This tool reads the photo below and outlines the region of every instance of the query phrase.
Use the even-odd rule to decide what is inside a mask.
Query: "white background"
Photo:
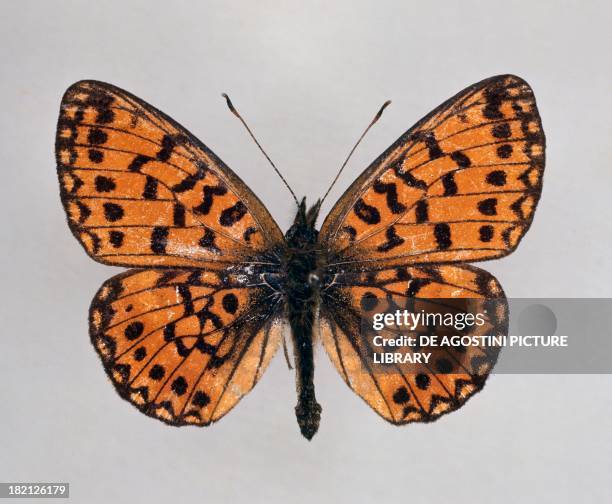
[[[208,428],[172,428],[144,416],[115,394],[89,341],[86,319],[90,300],[103,281],[119,271],[90,260],[68,230],[60,203],[53,156],[54,133],[61,94],[74,81],[91,77],[119,85],[160,108],[196,134],[252,187],[285,230],[294,213],[290,197],[219,96],[227,91],[299,195],[321,196],[349,149],[384,100],[395,101],[358,150],[324,208],[323,214],[362,169],[420,117],[461,89],[488,76],[510,72],[525,78],[535,91],[549,145],[544,191],[532,228],[514,255],[481,265],[496,275],[509,297],[611,297],[611,87],[609,3],[592,1],[332,2],[162,2],[6,1],[1,1],[0,34],[1,213],[0,481],[70,481],[73,503],[169,502],[336,502],[479,503],[603,502],[610,499],[609,473],[612,460],[611,376],[495,376],[464,408],[430,425],[393,426],[384,422],[344,385],[321,348],[317,355],[316,387],[324,411],[320,431],[310,444],[300,436],[294,415],[294,378],[279,354],[256,389],[218,424]]]

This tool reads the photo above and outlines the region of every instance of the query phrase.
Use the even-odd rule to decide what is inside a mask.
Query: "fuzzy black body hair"
[[[299,206],[295,221],[286,234],[287,250],[283,266],[285,280],[284,291],[286,302],[286,314],[290,325],[293,344],[296,373],[296,386],[298,401],[295,411],[299,427],[303,436],[310,440],[318,430],[322,409],[315,398],[314,375],[314,357],[313,350],[314,336],[313,329],[319,304],[321,284],[317,272],[320,267],[321,257],[317,250],[318,231],[314,227],[320,206],[319,201],[307,211],[304,198]]]

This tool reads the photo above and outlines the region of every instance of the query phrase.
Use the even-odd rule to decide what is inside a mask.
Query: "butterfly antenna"
[[[262,147],[258,141],[245,121],[233,105],[233,104],[229,97],[226,93],[222,93],[222,95],[225,99],[227,103],[229,109],[242,123],[255,143],[271,165],[277,174],[281,179],[290,192],[297,206],[299,207],[299,202],[294,192],[286,180],[268,155]]]
[[[357,147],[373,125],[379,120],[382,115],[385,108],[391,104],[391,100],[384,101],[384,103],[376,114],[372,121],[370,123],[359,138],[349,153],[325,194],[321,200],[321,205],[339,178],[343,170]]]

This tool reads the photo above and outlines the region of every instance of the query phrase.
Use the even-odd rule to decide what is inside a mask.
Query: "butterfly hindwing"
[[[62,198],[72,231],[93,258],[105,264],[148,267],[153,266],[188,267],[197,266],[204,261],[234,261],[263,252],[283,240],[282,233],[263,205],[239,178],[205,146],[186,130],[158,110],[130,94],[111,85],[95,81],[81,81],[69,87],[62,100],[56,139],[56,158]]]
[[[458,308],[472,313],[484,311],[484,304],[493,300],[486,318],[486,324],[472,329],[471,335],[505,334],[507,330],[507,307],[502,289],[496,279],[485,271],[468,265],[413,266],[403,265],[381,266],[369,269],[336,274],[334,284],[323,294],[321,312],[321,336],[323,344],[334,365],[348,386],[379,414],[394,424],[431,421],[462,406],[469,397],[481,389],[497,359],[500,348],[493,346],[481,346],[430,348],[432,355],[428,363],[408,366],[392,365],[384,368],[374,365],[372,355],[376,351],[372,339],[364,329],[363,322],[370,314],[409,308],[410,302],[421,301],[431,313],[438,299],[448,311],[448,303],[455,303]],[[407,334],[405,329],[399,333],[387,332],[389,337]],[[440,334],[440,327],[433,334]]]
[[[278,301],[266,288],[245,286],[240,279],[221,270],[149,270],[129,270],[106,281],[93,300],[90,312],[90,330],[92,341],[101,358],[107,373],[120,395],[146,414],[175,425],[195,424],[206,425],[221,418],[256,384],[279,345],[282,325]]]
[[[321,229],[321,241],[343,260],[375,260],[405,259],[411,263],[462,262],[489,259],[506,255],[513,250],[529,227],[541,192],[545,141],[533,93],[528,84],[518,77],[507,75],[487,79],[466,89],[440,106],[409,130],[360,176],[332,209]]]

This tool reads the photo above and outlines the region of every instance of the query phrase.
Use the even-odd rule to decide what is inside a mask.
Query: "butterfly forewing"
[[[322,226],[321,240],[332,252],[346,260],[388,260],[392,258],[404,258],[412,263],[475,261],[503,256],[512,251],[529,227],[540,195],[544,162],[544,134],[532,90],[523,80],[513,76],[499,76],[481,82],[468,88],[446,102],[408,131],[360,176],[334,207]]]
[[[203,261],[236,261],[266,251],[283,240],[282,233],[265,208],[249,189],[222,161],[185,129],[145,102],[113,86],[95,81],[82,81],[69,87],[62,101],[56,139],[56,155],[62,198],[73,233],[93,258],[107,264],[134,266],[198,266]]]

